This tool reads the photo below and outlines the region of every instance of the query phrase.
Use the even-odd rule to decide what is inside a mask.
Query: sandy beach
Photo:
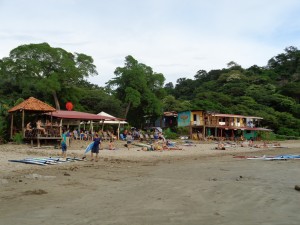
[[[184,150],[160,151],[142,151],[140,147],[124,148],[124,142],[117,142],[117,150],[106,150],[107,143],[103,144],[104,150],[100,151],[100,162],[83,161],[44,166],[31,165],[11,162],[7,160],[16,159],[22,159],[27,157],[56,156],[60,153],[60,149],[54,149],[51,145],[40,149],[25,145],[16,145],[12,144],[0,145],[0,204],[0,222],[5,225],[16,224],[32,225],[39,224],[126,224],[130,225],[145,224],[247,224],[251,225],[258,224],[298,225],[300,220],[300,192],[295,189],[295,185],[300,185],[300,160],[267,161],[263,160],[248,160],[242,157],[285,154],[300,154],[300,141],[280,141],[281,148],[258,148],[234,146],[229,147],[224,150],[214,150],[216,143],[195,142],[190,146],[179,145]],[[68,149],[68,156],[82,157],[87,143],[83,141],[73,141]]]

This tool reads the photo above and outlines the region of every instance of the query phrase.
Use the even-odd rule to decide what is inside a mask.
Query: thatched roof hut
[[[31,97],[29,98],[16,106],[15,106],[9,110],[8,111],[9,113],[17,111],[31,111],[48,112],[52,112],[56,111],[56,109],[49,105],[33,97]]]
[[[33,97],[31,97],[25,100],[21,103],[15,106],[8,110],[9,113],[11,113],[11,133],[10,135],[12,139],[13,131],[13,113],[16,112],[22,112],[22,128],[23,138],[25,134],[24,128],[25,128],[24,120],[25,116],[25,111],[43,113],[48,112],[52,112],[56,111],[56,109],[49,105]]]

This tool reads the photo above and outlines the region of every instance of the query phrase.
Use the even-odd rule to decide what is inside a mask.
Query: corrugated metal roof
[[[57,111],[50,113],[46,113],[47,115],[51,115],[51,113],[53,117],[64,119],[70,119],[87,120],[99,121],[102,120],[108,120],[112,121],[115,120],[114,118],[110,117],[93,114],[84,112],[73,111],[61,110],[57,110]]]
[[[56,109],[49,105],[33,97],[31,97],[25,100],[21,103],[7,111],[9,112],[13,112],[22,110],[29,111],[34,111],[47,112],[51,112],[56,111]]]
[[[214,113],[216,114],[211,114],[211,116],[222,117],[229,117],[240,118],[244,118],[259,119],[263,119],[262,117],[246,116],[242,115],[228,114],[224,114]]]

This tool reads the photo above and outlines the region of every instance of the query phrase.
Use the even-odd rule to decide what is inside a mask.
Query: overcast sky
[[[71,52],[83,53],[92,56],[99,75],[88,80],[103,87],[107,81],[114,77],[114,70],[119,66],[124,66],[125,56],[131,55],[140,62],[152,67],[153,71],[164,74],[166,82],[171,82],[175,85],[178,78],[193,78],[197,71],[201,69],[207,70],[227,68],[227,62],[234,61],[246,69],[252,65],[265,66],[270,58],[284,52],[284,48],[291,46],[300,47],[300,0],[168,0],[0,0],[0,58],[6,57],[12,49],[24,44],[48,42],[52,47],[59,47]]]

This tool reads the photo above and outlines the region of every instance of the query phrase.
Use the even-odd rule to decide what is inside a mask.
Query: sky
[[[255,65],[260,66],[266,66],[269,59],[283,52],[286,47],[293,46],[299,49],[300,43],[300,0],[253,0],[249,1],[239,0],[0,0],[0,59],[9,56],[9,52],[20,45],[47,42],[51,47],[60,48],[72,53],[82,53],[93,57],[99,75],[88,78],[89,82],[104,87],[106,82],[115,77],[114,72],[117,67],[123,67],[126,56],[131,55],[139,62],[151,67],[154,72],[163,74],[166,79],[165,83],[171,82],[175,85],[178,78],[188,78],[193,79],[198,70],[226,69],[228,62],[233,61],[245,68]]]

